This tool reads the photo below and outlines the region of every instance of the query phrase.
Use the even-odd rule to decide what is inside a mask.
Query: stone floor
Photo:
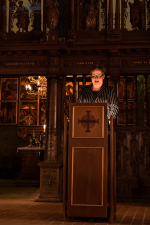
[[[57,225],[90,225],[99,224],[103,225],[109,224],[109,220],[91,220],[93,219],[87,220],[77,220],[73,221],[63,222],[63,207],[62,203],[53,203],[39,202],[35,202],[39,195],[39,188],[35,187],[0,187],[0,225],[24,225],[28,224],[39,225],[46,225],[50,224]],[[117,214],[116,219],[114,224],[117,225],[121,224],[126,225],[150,225],[150,204],[146,203],[131,203],[125,202],[127,203],[117,203]]]

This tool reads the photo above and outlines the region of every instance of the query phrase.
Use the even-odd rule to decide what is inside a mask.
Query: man
[[[115,88],[108,86],[104,85],[103,83],[105,76],[104,68],[101,66],[94,66],[91,71],[91,78],[92,84],[87,86],[83,86],[79,95],[79,97],[77,101],[79,103],[96,103],[108,102],[108,119],[110,119],[111,114],[115,120],[119,111],[119,104]]]

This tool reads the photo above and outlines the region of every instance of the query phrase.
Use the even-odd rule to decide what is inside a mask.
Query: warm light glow
[[[43,128],[44,133],[46,130],[46,125],[44,123]]]
[[[28,92],[28,94],[32,94],[40,96],[41,100],[42,98],[45,99],[47,98],[47,80],[45,76],[38,76],[38,79],[34,78],[36,77],[30,76],[28,78],[30,83],[37,85],[35,86],[37,87],[33,89],[33,91],[30,90],[32,89],[30,85],[27,85],[26,89]]]

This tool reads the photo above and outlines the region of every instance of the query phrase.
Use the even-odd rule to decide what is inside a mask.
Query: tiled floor
[[[62,203],[53,203],[39,202],[35,202],[39,195],[39,190],[35,187],[0,187],[0,225],[24,225],[28,224],[35,225],[46,225],[50,224],[57,225],[84,225],[91,225],[97,224],[105,225],[110,223],[106,220],[77,220],[73,221],[63,222],[63,207]],[[126,225],[150,225],[150,204],[144,203],[117,203],[117,214],[116,219],[114,224],[117,225],[121,224]]]

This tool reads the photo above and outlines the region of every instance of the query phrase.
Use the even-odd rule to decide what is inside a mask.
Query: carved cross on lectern
[[[96,120],[94,116],[89,113],[92,111],[85,111],[88,113],[82,117],[80,121],[78,118],[78,125],[81,121],[81,123],[84,128],[83,123],[85,124],[86,122],[86,126],[87,130],[84,132],[91,132],[89,129],[94,127],[96,122],[98,125],[99,123],[99,119]]]

